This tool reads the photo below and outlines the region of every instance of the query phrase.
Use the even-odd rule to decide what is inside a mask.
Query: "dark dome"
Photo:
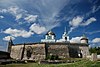
[[[89,40],[87,38],[83,38],[80,40]]]
[[[45,34],[47,35],[54,35],[56,34],[51,31],[50,31]]]

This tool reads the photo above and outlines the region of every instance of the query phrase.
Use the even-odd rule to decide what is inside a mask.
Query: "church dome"
[[[46,35],[54,35],[56,34],[51,31],[49,31],[49,33],[48,31]]]

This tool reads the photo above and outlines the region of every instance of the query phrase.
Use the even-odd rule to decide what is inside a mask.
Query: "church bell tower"
[[[63,39],[67,41],[67,35],[66,28],[65,26],[65,30],[62,36],[62,40]]]

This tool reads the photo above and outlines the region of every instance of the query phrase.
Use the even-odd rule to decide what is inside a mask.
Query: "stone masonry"
[[[24,44],[16,44],[11,47],[11,51],[10,55],[13,59],[26,60],[44,60],[47,56],[48,55],[56,55],[60,58],[80,58],[78,57],[83,58],[87,58],[85,57],[89,55],[88,45],[87,44],[83,44],[71,43],[26,43]]]

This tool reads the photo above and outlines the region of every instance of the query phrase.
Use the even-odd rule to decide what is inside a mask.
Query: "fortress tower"
[[[81,39],[81,43],[89,44],[88,43],[88,39],[85,35],[84,33]]]

